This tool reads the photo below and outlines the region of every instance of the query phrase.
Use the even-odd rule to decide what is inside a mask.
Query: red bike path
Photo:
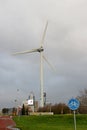
[[[16,125],[12,118],[13,117],[7,116],[0,116],[0,130],[12,130],[10,129],[16,126]]]

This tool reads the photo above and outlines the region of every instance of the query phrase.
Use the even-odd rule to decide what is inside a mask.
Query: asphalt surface
[[[16,126],[16,125],[12,118],[13,117],[7,116],[0,116],[0,130],[12,130],[10,129]]]

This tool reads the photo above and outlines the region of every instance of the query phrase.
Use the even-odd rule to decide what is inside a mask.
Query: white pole
[[[42,52],[40,52],[40,107],[41,107],[45,106],[43,104],[43,59]]]
[[[75,109],[74,112],[74,130],[76,130],[76,120]]]

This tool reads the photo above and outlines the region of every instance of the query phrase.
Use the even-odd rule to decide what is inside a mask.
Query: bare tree
[[[78,98],[80,102],[80,105],[84,105],[87,106],[87,89],[82,90],[84,91],[80,91],[80,95],[76,98]]]
[[[87,114],[87,89],[82,90],[84,91],[80,91],[80,94],[77,98],[80,102],[79,112],[83,114]]]

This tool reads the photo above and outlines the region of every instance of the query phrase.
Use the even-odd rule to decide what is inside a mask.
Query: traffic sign
[[[72,110],[77,110],[78,109],[80,104],[78,100],[74,98],[70,99],[68,103],[68,107]]]

